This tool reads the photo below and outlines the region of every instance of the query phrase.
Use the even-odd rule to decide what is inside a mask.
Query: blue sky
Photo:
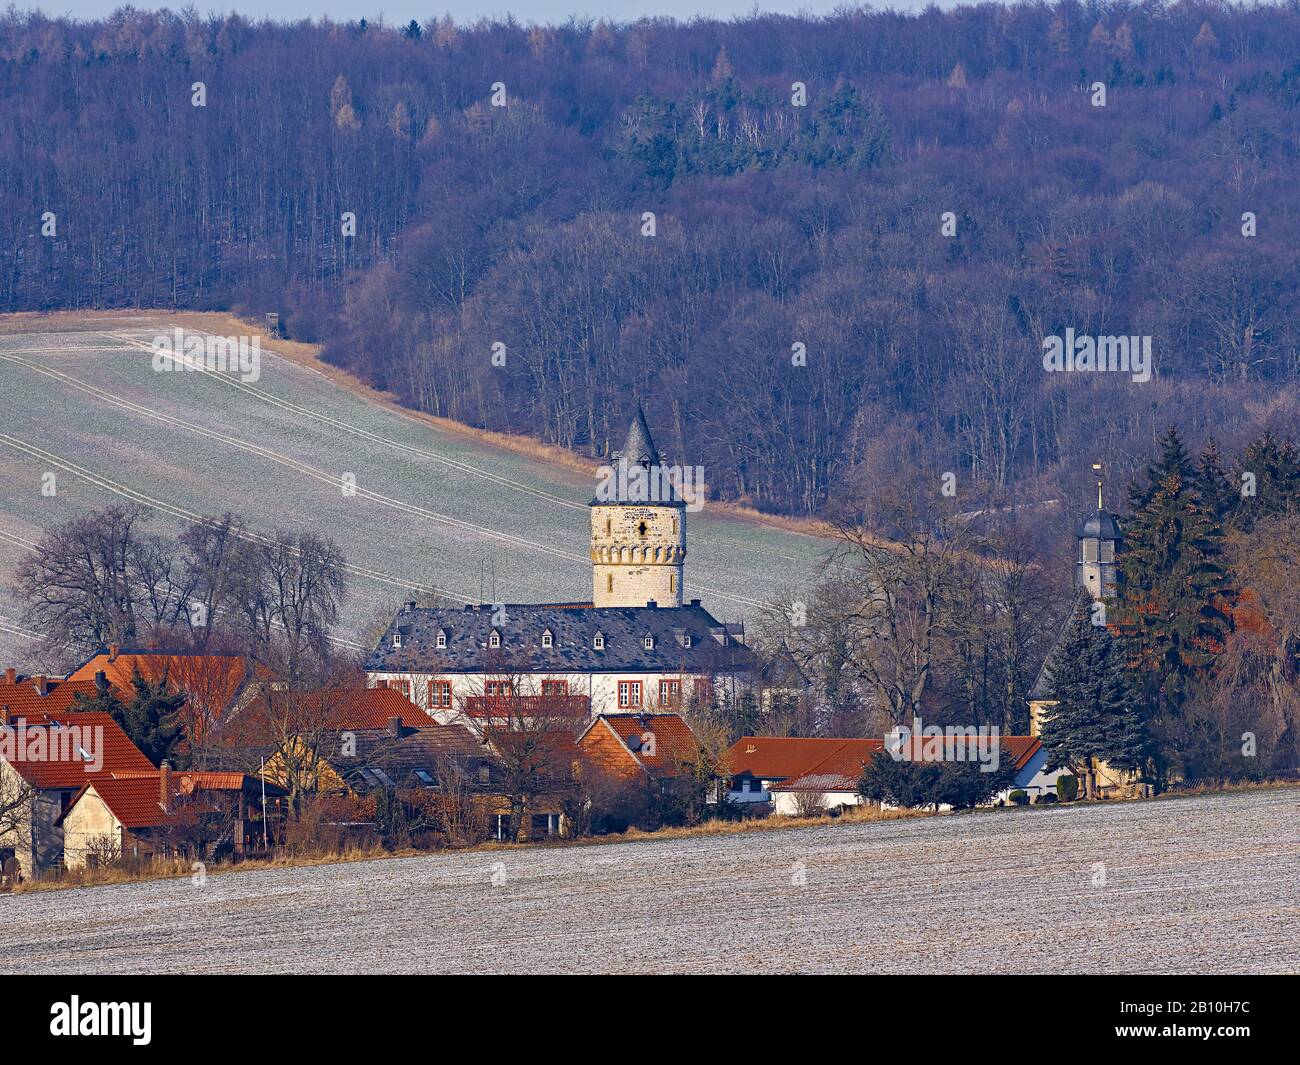
[[[573,14],[622,21],[656,15],[687,19],[699,15],[727,18],[748,13],[755,5],[753,0],[560,0],[242,0],[232,3],[205,3],[195,0],[194,5],[201,13],[235,11],[252,18],[267,17],[286,19],[325,16],[341,21],[382,15],[388,23],[405,23],[414,17],[422,22],[449,12],[459,23],[510,13],[523,22],[563,22]],[[39,8],[49,14],[89,18],[102,16],[123,5],[123,0],[50,0],[38,3],[17,1],[19,9]],[[756,6],[766,12],[825,14],[843,5],[843,0],[764,0]],[[173,0],[167,3],[138,0],[133,6],[143,9],[184,8],[190,0]],[[894,0],[877,4],[901,10],[920,10],[928,0]],[[940,0],[939,7],[953,6],[952,0]]]

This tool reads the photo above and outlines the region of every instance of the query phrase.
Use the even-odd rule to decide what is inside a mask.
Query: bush
[[[1054,804],[1058,802],[1057,796],[1049,791],[1038,797],[1037,804]]]
[[[1008,798],[1011,803],[1017,805],[1024,805],[1028,803],[1028,797],[1025,791],[1016,788],[1009,793]]]
[[[906,808],[947,805],[955,809],[971,808],[989,801],[1013,782],[1015,773],[1013,761],[1003,748],[997,772],[983,772],[978,762],[927,761],[895,760],[888,752],[881,752],[866,763],[858,792],[866,799]]]
[[[1074,801],[1077,797],[1078,791],[1078,779],[1072,775],[1059,777],[1056,784],[1057,794],[1062,802],[1068,802]]]

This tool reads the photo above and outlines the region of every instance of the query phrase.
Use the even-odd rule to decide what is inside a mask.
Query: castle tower
[[[1095,600],[1114,597],[1117,585],[1117,553],[1122,547],[1122,531],[1115,516],[1104,510],[1102,493],[1103,483],[1100,476],[1101,464],[1094,464],[1093,469],[1098,473],[1097,490],[1097,511],[1082,522],[1076,534],[1079,547],[1077,559],[1077,586]]]
[[[596,607],[623,606],[644,606],[652,600],[661,606],[682,606],[684,577],[686,504],[660,460],[639,404],[622,451],[614,453],[612,465],[604,468],[596,499],[591,504],[591,556],[593,573],[593,602]]]

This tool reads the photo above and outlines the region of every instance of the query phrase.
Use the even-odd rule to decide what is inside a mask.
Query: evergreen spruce
[[[1087,781],[1089,798],[1092,791],[1092,770],[1097,760],[1121,770],[1134,771],[1144,768],[1148,749],[1147,734],[1143,715],[1121,647],[1106,627],[1094,624],[1089,601],[1080,596],[1047,666],[1047,695],[1054,705],[1047,707],[1042,724],[1042,741],[1051,755],[1051,765],[1069,767]]]
[[[1251,530],[1256,522],[1267,516],[1300,510],[1300,454],[1292,440],[1279,441],[1267,430],[1262,436],[1247,447],[1243,456],[1240,475],[1250,474],[1253,479],[1254,495],[1243,494],[1239,486],[1234,493],[1234,526],[1247,531]]]
[[[1158,733],[1173,731],[1194,683],[1207,677],[1230,629],[1231,584],[1222,561],[1223,531],[1196,489],[1197,476],[1177,431],[1171,428],[1162,440],[1162,459],[1148,470],[1147,483],[1130,491],[1134,512],[1125,523],[1125,549],[1120,561],[1117,630],[1136,676],[1146,710]],[[1157,775],[1162,776],[1169,750],[1162,751]]]

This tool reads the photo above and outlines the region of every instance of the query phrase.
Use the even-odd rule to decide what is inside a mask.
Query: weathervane
[[[1091,465],[1093,470],[1098,476],[1097,485],[1098,511],[1103,510],[1103,480],[1101,475],[1102,471],[1102,463],[1096,462]]]

